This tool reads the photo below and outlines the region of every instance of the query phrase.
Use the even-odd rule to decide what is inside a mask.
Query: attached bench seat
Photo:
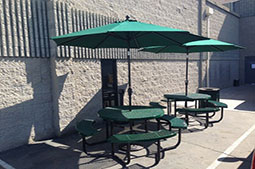
[[[183,129],[187,129],[187,125],[185,121],[173,115],[165,115],[163,116],[159,119],[164,120],[170,122],[170,127],[173,128]]]
[[[83,144],[83,151],[87,154],[88,154],[86,150],[86,145],[92,145],[90,146],[100,144],[106,142],[106,141],[107,140],[93,143],[88,143],[86,139],[86,137],[92,136],[96,134],[97,132],[98,134],[98,130],[94,127],[95,123],[95,121],[90,119],[86,119],[82,120],[76,124],[75,128],[77,132],[81,135]]]
[[[220,108],[214,107],[207,107],[205,108],[183,108],[176,110],[181,114],[185,114],[185,119],[188,126],[189,122],[189,115],[194,116],[201,114],[206,114],[206,121],[205,128],[207,128],[210,122],[209,121],[209,113],[214,113],[220,110],[218,109]]]
[[[94,127],[95,121],[90,119],[85,119],[77,123],[77,125],[75,127],[79,134],[83,137],[93,136],[96,132],[97,134],[97,129]]]
[[[212,100],[208,100],[208,106],[212,107],[216,107],[221,109],[221,115],[219,119],[214,121],[209,122],[211,123],[215,123],[220,122],[223,118],[224,108],[228,108],[228,105],[224,103]]]
[[[168,107],[162,105],[158,102],[150,102],[150,104],[149,102],[150,106],[157,108],[161,108],[164,109]]]
[[[181,130],[183,129],[187,129],[187,123],[183,120],[173,115],[163,115],[161,118],[157,119],[161,124],[161,120],[162,121],[166,122],[169,126],[169,130],[170,132],[172,128],[174,128],[178,129],[178,139],[177,143],[173,146],[168,149],[173,149],[177,147],[181,142]]]
[[[228,108],[228,105],[224,103],[212,100],[209,100],[207,101],[216,107],[224,108]]]
[[[181,130],[183,129],[187,129],[187,125],[185,121],[173,115],[170,115],[169,111],[167,115],[164,115],[158,119],[157,120],[159,125],[161,122],[162,121],[166,122],[169,126],[169,130],[170,132],[172,128],[177,128],[178,130],[178,140],[176,144],[176,145],[173,146],[168,149],[173,149],[177,147],[180,144],[181,140]],[[167,107],[163,106],[158,102],[150,102],[150,106],[160,108],[165,108]],[[167,102],[167,100],[160,100],[163,101]],[[158,129],[160,129],[160,126],[158,126]]]
[[[112,145],[111,148],[112,155],[114,158],[114,144],[117,143],[127,144],[127,149],[126,153],[127,161],[123,163],[128,164],[129,164],[130,160],[130,145],[135,143],[142,142],[151,142],[149,141],[157,142],[157,152],[155,155],[155,163],[158,163],[160,160],[160,140],[172,137],[176,135],[176,132],[165,130],[157,130],[159,131],[154,131],[146,133],[132,134],[116,134],[107,139],[111,144]]]

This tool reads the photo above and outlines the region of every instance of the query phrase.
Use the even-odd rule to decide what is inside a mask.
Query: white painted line
[[[223,159],[227,157],[241,142],[255,130],[255,124],[248,130],[238,139],[229,147],[212,163],[209,167],[206,168],[209,169],[214,169],[221,163],[223,162],[217,160],[219,159]]]
[[[5,162],[0,159],[0,166],[1,166],[5,169],[16,169],[10,165],[9,164]]]

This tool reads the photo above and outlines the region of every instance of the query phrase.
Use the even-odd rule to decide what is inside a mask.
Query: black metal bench
[[[160,146],[160,140],[172,137],[176,135],[176,132],[165,130],[157,130],[159,131],[154,131],[146,133],[132,134],[116,134],[107,139],[111,144],[111,149],[112,157],[119,157],[115,156],[114,148],[114,144],[116,143],[123,144],[127,144],[127,149],[126,154],[127,160],[126,162],[122,160],[120,160],[126,164],[129,164],[130,162],[130,148],[131,144],[133,144],[141,142],[157,142],[157,152],[155,155],[155,164],[157,164],[160,160],[160,151],[161,153]]]

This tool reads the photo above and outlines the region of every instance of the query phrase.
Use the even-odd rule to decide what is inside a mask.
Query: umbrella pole
[[[188,81],[189,83],[188,78],[188,63],[189,61],[188,54],[187,52],[186,59],[186,73],[185,86],[185,95],[189,94],[188,93]]]
[[[185,93],[186,97],[188,93],[188,81],[189,83],[188,78],[188,63],[189,61],[188,54],[187,52],[186,59],[186,73],[185,86]],[[185,107],[187,107],[187,101],[185,101]]]
[[[132,94],[131,81],[131,71],[130,56],[130,47],[128,47],[127,52],[128,66],[128,87],[129,85],[128,89],[129,101],[129,108],[131,111],[132,101],[132,96],[131,98]]]

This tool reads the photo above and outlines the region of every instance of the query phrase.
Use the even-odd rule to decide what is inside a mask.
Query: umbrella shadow
[[[74,168],[79,168],[78,162],[81,156],[81,152],[75,151],[69,148],[57,147],[49,145],[45,143],[39,143],[37,144],[33,144],[24,146],[7,151],[9,152],[1,153],[0,155],[1,159],[2,159],[12,166],[16,168],[25,169],[31,169],[36,168],[40,169],[49,168],[71,168],[76,169]]]
[[[84,154],[81,150],[71,147],[64,145],[51,142],[45,142],[41,143],[28,145],[13,149],[7,152],[0,154],[1,159],[8,163],[10,165],[16,168],[25,169],[31,169],[35,168],[39,169],[50,168],[67,168],[78,169],[82,167],[89,168],[105,168],[113,166],[118,163],[106,156],[88,156]]]
[[[240,157],[231,156],[222,158],[219,158],[218,161],[229,163],[234,163],[242,161],[240,162],[243,162],[239,165],[238,169],[245,169],[250,168],[252,162],[252,158],[253,152],[251,152],[246,158]]]
[[[254,111],[255,111],[255,106],[253,105],[249,102],[245,102],[247,101],[244,102],[236,107],[234,108],[237,110]]]

